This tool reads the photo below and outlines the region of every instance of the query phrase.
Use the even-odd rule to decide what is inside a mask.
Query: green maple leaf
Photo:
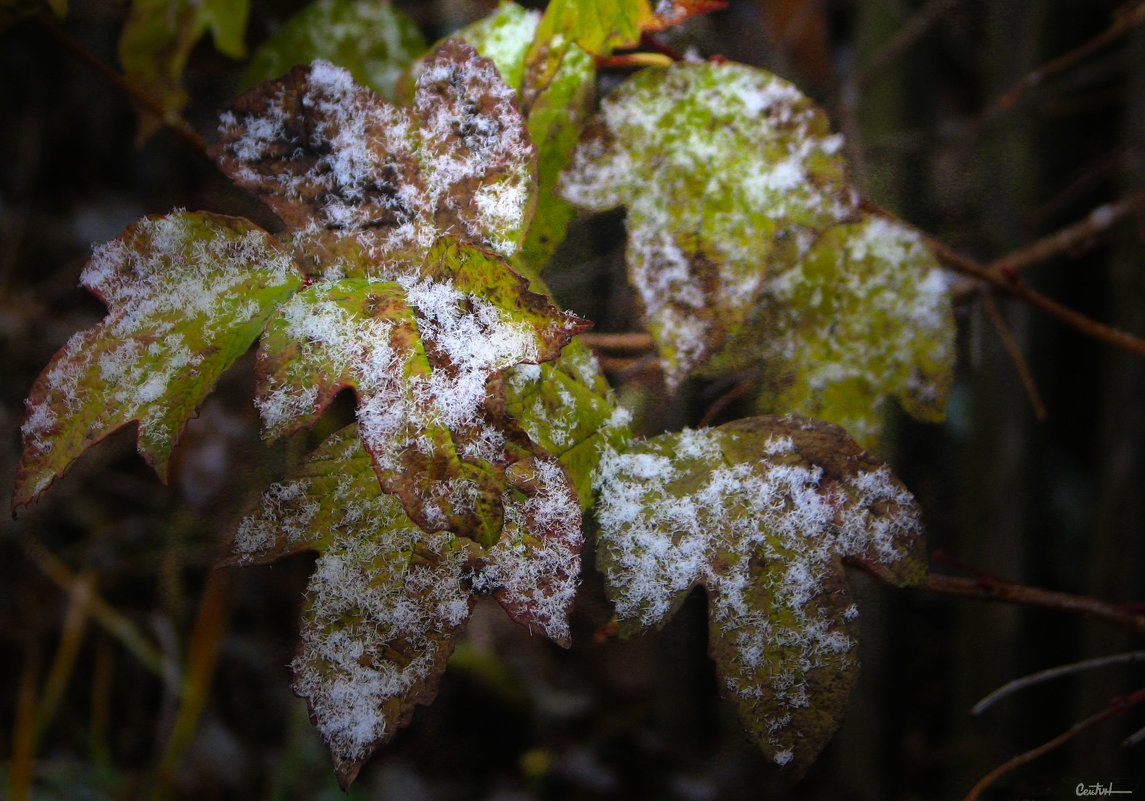
[[[389,280],[345,279],[316,283],[291,298],[270,321],[260,347],[258,405],[269,437],[314,424],[340,389],[351,386],[357,391],[359,425],[383,488],[399,496],[410,516],[428,531],[445,529],[470,536],[487,545],[497,541],[501,530],[505,469],[529,454],[529,445],[504,411],[496,376],[513,365],[554,360],[571,337],[586,326],[580,319],[559,311],[496,257],[463,243],[444,239],[431,249],[418,270],[407,270]]]
[[[308,586],[298,653],[292,664],[296,691],[307,700],[316,725],[330,749],[341,785],[346,788],[372,753],[410,720],[416,704],[428,704],[436,693],[441,672],[478,594],[491,592],[515,620],[568,646],[567,616],[579,574],[580,516],[575,495],[558,463],[545,456],[506,491],[506,531],[500,542],[486,550],[472,540],[445,532],[429,533],[409,520],[393,496],[382,493],[359,435],[352,425],[334,434],[283,482],[270,488],[237,530],[232,549],[232,564],[261,563],[308,549],[320,552]]]
[[[352,272],[387,263],[397,251],[424,250],[445,233],[491,248],[507,258],[519,249],[535,205],[535,153],[512,89],[503,83],[495,65],[460,40],[447,40],[424,62],[411,107],[397,107],[356,83],[347,71],[324,62],[294,69],[282,79],[264,84],[239,98],[221,118],[220,137],[210,152],[230,179],[259,196],[291,229],[304,250],[308,241],[324,246],[351,237],[355,254],[344,266]]]
[[[709,598],[710,651],[717,665],[724,695],[736,703],[749,734],[775,762],[800,770],[812,762],[838,727],[857,674],[855,626],[858,612],[849,596],[841,561],[856,558],[892,584],[918,583],[926,578],[922,534],[915,501],[887,467],[858,448],[838,426],[820,421],[764,417],[742,420],[717,428],[663,435],[603,460],[599,475],[597,556],[625,635],[663,624],[695,586],[706,587]]]
[[[909,414],[924,421],[942,421],[953,374],[956,329],[946,280],[934,256],[913,228],[874,215],[860,221],[831,227],[797,263],[775,271],[766,282],[752,320],[709,367],[711,373],[754,371],[759,375],[756,408],[763,413],[787,412],[839,422],[865,447],[875,448],[881,435],[887,398],[894,395]]]
[[[127,77],[136,82],[171,112],[177,112],[185,106],[188,98],[181,86],[181,78],[191,51],[206,32],[210,29],[217,51],[237,60],[245,56],[246,50],[243,39],[249,12],[249,0],[133,0],[131,11],[121,33],[118,45],[119,61]],[[146,134],[154,123],[147,123],[143,129]]]
[[[348,70],[357,82],[374,90],[384,97],[393,98],[398,79],[411,62],[426,50],[426,43],[416,24],[406,15],[387,2],[362,2],[358,0],[317,0],[291,16],[254,52],[246,72],[246,83],[250,86],[279,77],[296,64],[306,64],[316,60],[326,60]]]
[[[138,448],[145,459],[164,479],[171,451],[184,426],[227,367],[254,343],[272,312],[301,285],[302,277],[288,251],[268,234],[246,220],[203,213],[180,213],[146,219],[128,227],[119,237],[96,248],[81,277],[82,283],[108,305],[109,315],[97,327],[75,334],[46,367],[31,388],[23,430],[24,447],[12,506],[29,503],[89,447],[131,421],[139,421]]]
[[[856,213],[856,197],[846,183],[839,136],[830,133],[828,121],[821,111],[792,85],[768,73],[741,65],[727,64],[680,64],[664,70],[647,70],[630,79],[603,101],[601,110],[586,129],[563,183],[563,196],[585,209],[604,210],[623,204],[627,209],[629,277],[642,299],[647,327],[655,340],[669,389],[675,388],[734,334],[752,312],[771,264],[793,262],[822,230]]]

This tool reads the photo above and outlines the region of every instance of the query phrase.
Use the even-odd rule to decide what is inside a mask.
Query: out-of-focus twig
[[[135,104],[154,116],[165,126],[170,128],[181,138],[206,158],[207,143],[199,133],[179,114],[142,89],[134,82],[105,63],[90,52],[52,20],[44,15],[39,15],[34,18],[43,30],[65,49],[80,61],[112,83],[131,98]]]
[[[1035,382],[1028,364],[1017,343],[1014,339],[991,294],[983,293],[982,298],[989,317],[1019,375],[1028,398],[1033,408],[1036,419],[1043,422],[1047,416],[1047,411]]]
[[[1083,219],[991,263],[986,267],[1004,278],[1007,273],[1012,273],[1049,260],[1054,257],[1078,247],[1111,228],[1137,211],[1140,205],[1140,197],[1131,196],[1110,204],[1103,205],[1093,210]]]
[[[1145,650],[1126,653],[1080,661],[1043,670],[1011,681],[991,693],[982,699],[971,708],[971,714],[978,715],[1003,698],[1028,687],[1064,676],[1114,665],[1137,662],[1145,662]]]
[[[1127,710],[1145,700],[1145,688],[1127,696],[1114,698],[1105,708],[1074,725],[1057,737],[1033,749],[1018,755],[996,768],[980,780],[963,799],[963,801],[978,801],[982,792],[1004,775],[1034,760],[1066,743],[1078,734],[1107,718],[1122,714]]]
[[[1047,79],[1064,71],[1075,65],[1138,25],[1145,21],[1145,2],[1135,0],[1126,4],[1115,11],[1111,25],[1101,33],[1074,49],[1050,61],[1026,75],[1001,97],[997,107],[1002,110],[1010,108],[1024,95]]]
[[[892,66],[907,50],[924,36],[936,22],[959,5],[964,0],[932,0],[928,4],[919,9],[877,53],[871,57],[855,72],[850,80],[852,87],[857,90],[867,86]]]

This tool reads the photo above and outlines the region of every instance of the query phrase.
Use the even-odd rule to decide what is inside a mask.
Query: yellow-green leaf
[[[369,87],[385,98],[394,99],[397,80],[413,60],[426,51],[426,43],[416,24],[406,15],[387,2],[366,2],[362,0],[318,0],[301,9],[284,22],[253,54],[246,75],[246,84],[250,86],[280,77],[296,64],[308,64],[316,60],[325,60],[348,70],[359,84]]]
[[[599,473],[597,557],[625,634],[661,625],[696,585],[708,589],[710,651],[716,662],[723,694],[735,703],[748,733],[777,764],[800,771],[813,761],[839,725],[856,677],[856,608],[848,592],[841,560],[855,558],[893,584],[911,584],[926,579],[923,538],[916,502],[888,468],[860,449],[840,427],[820,421],[767,417],[746,419],[717,428],[662,435],[604,460]]]
[[[629,277],[643,301],[646,324],[655,341],[670,390],[675,388],[724,344],[750,314],[772,264],[793,262],[821,231],[855,213],[857,199],[845,180],[841,137],[831,133],[826,116],[791,84],[767,72],[732,63],[715,64],[680,64],[665,70],[644,70],[604,99],[600,113],[588,124],[563,183],[563,196],[585,209],[602,210],[621,205],[627,207]]]
[[[29,393],[27,416],[23,426],[24,444],[13,504],[27,504],[65,471],[86,449],[129,422],[139,421],[138,448],[143,456],[164,479],[170,453],[188,419],[214,387],[221,373],[254,343],[272,312],[300,287],[302,277],[288,251],[248,220],[208,214],[183,212],[145,219],[127,228],[119,237],[97,247],[80,280],[108,305],[108,315],[97,327],[75,334],[43,371]]]

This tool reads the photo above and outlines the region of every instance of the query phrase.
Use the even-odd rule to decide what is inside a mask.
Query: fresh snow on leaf
[[[348,70],[357,82],[374,90],[384,97],[393,99],[398,79],[411,62],[425,51],[426,43],[416,24],[406,15],[388,3],[362,2],[358,0],[318,0],[304,7],[283,23],[253,54],[246,75],[246,85],[252,86],[263,81],[275,79],[287,72],[294,64],[306,64],[316,60],[328,61]]]
[[[119,237],[96,247],[80,281],[108,305],[108,315],[97,327],[75,334],[55,356],[31,388],[23,430],[24,449],[12,505],[29,503],[91,446],[130,421],[139,421],[138,448],[145,459],[165,479],[169,455],[188,419],[214,387],[221,373],[254,343],[272,312],[300,287],[302,278],[289,254],[271,236],[246,220],[201,213],[178,212],[164,217],[147,218],[127,228]]]
[[[856,213],[856,197],[845,181],[840,136],[831,133],[825,115],[791,84],[767,72],[732,63],[715,64],[679,64],[665,70],[644,70],[607,97],[582,137],[563,182],[563,196],[583,208],[605,210],[623,204],[627,209],[629,275],[643,302],[647,327],[655,340],[670,390],[675,388],[735,332],[751,312],[771,265],[795,261],[824,229]]]
[[[507,406],[531,440],[561,461],[575,486],[583,508],[587,511],[593,500],[592,477],[602,456],[611,450],[622,451],[630,438],[629,427],[630,413],[616,404],[606,380],[592,351],[575,338],[564,350],[558,360],[540,365],[520,365],[511,371],[505,384]]]
[[[495,65],[460,40],[447,40],[427,59],[418,78],[412,108],[394,106],[355,82],[348,71],[322,61],[294,69],[281,80],[266,83],[239,98],[220,118],[220,138],[211,151],[223,171],[241,186],[253,191],[291,227],[317,241],[352,237],[368,265],[383,263],[395,252],[426,248],[442,235],[450,234],[490,248],[507,258],[519,249],[535,205],[535,152],[513,90],[503,82]]]
[[[745,727],[774,761],[802,768],[813,761],[839,724],[856,676],[855,631],[856,611],[845,583],[841,559],[857,558],[892,583],[914,583],[925,579],[922,534],[916,502],[888,468],[857,447],[840,427],[820,421],[762,417],[738,421],[718,428],[661,435],[623,453],[607,455],[598,471],[598,561],[625,633],[663,624],[693,587],[703,585],[709,593],[710,646],[726,696],[737,704]]]
[[[293,663],[296,691],[307,700],[316,725],[331,751],[342,787],[348,786],[371,753],[411,718],[415,704],[431,702],[448,657],[478,593],[491,592],[517,621],[567,646],[569,609],[579,575],[580,509],[559,464],[549,456],[517,468],[506,496],[506,536],[487,552],[471,540],[443,532],[429,534],[406,518],[396,498],[382,492],[354,425],[333,434],[283,482],[268,489],[257,508],[240,523],[232,548],[232,564],[260,563],[303,550],[317,550],[320,554],[308,587],[298,654]]]
[[[956,330],[947,282],[936,260],[914,229],[883,217],[869,216],[861,221],[831,227],[798,263],[774,273],[767,280],[752,321],[712,364],[712,372],[757,371],[760,375],[757,409],[764,413],[794,413],[840,423],[863,447],[875,448],[881,435],[887,398],[895,395],[907,412],[924,421],[941,421],[953,375]]]
[[[553,306],[496,257],[459,242],[442,239],[427,255],[419,270],[403,273],[390,282],[352,279],[319,282],[298,293],[271,320],[259,351],[258,405],[269,437],[314,424],[339,390],[351,386],[357,391],[360,431],[384,488],[399,495],[410,517],[428,530],[447,529],[492,545],[501,533],[505,468],[533,448],[505,411],[500,381],[489,381],[514,365],[552,360],[585,323]]]

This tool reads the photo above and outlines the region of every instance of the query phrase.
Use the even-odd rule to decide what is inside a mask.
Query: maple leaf
[[[623,204],[627,210],[629,276],[643,303],[646,324],[656,343],[669,389],[673,389],[723,345],[747,318],[759,296],[770,264],[794,261],[824,229],[856,213],[856,196],[846,183],[840,136],[831,134],[825,115],[791,84],[768,73],[742,65],[724,64],[680,64],[664,70],[645,70],[610,94],[586,129],[563,180],[562,195],[581,207],[601,211]]]
[[[133,0],[130,13],[124,25],[118,44],[119,60],[127,77],[136,82],[166,109],[176,113],[186,105],[188,98],[181,86],[181,78],[191,52],[207,30],[211,30],[216,50],[235,59],[245,57],[246,49],[243,39],[249,12],[249,0]],[[140,137],[146,137],[162,123],[146,114],[141,121]]]
[[[479,593],[492,593],[514,619],[568,647],[569,635],[567,617],[579,574],[580,512],[575,495],[558,462],[547,456],[516,471],[505,494],[505,536],[488,550],[471,540],[445,532],[429,533],[406,518],[396,498],[382,492],[355,426],[349,426],[331,436],[283,482],[272,486],[236,529],[231,564],[261,563],[308,549],[320,552],[308,586],[298,653],[292,664],[296,691],[307,700],[314,722],[329,747],[342,788],[347,788],[371,753],[411,719],[415,705],[431,702],[457,637]]]
[[[880,441],[887,399],[895,395],[906,412],[921,420],[942,421],[954,370],[956,328],[947,280],[934,255],[911,227],[879,216],[868,216],[859,221],[830,227],[796,264],[779,268],[767,278],[751,321],[703,371],[713,374],[753,371],[760,375],[755,408],[762,413],[784,412],[825,419],[841,424],[863,447],[872,448]]]
[[[709,595],[710,650],[720,675],[723,695],[734,701],[751,736],[775,762],[800,771],[812,762],[838,726],[856,677],[855,628],[858,612],[850,598],[841,564],[844,558],[858,559],[888,582],[899,585],[924,581],[923,536],[915,501],[887,467],[860,449],[840,427],[823,421],[762,417],[742,420],[716,428],[662,435],[604,459],[597,480],[599,490],[597,554],[624,635],[664,624],[694,586],[705,586]]]
[[[252,55],[245,77],[247,87],[278,78],[296,64],[306,64],[318,60],[328,61],[348,70],[357,82],[374,90],[384,97],[394,99],[396,82],[412,61],[426,50],[425,40],[414,21],[389,3],[365,3],[354,0],[318,0],[307,5],[287,19]]]
[[[108,304],[108,317],[94,328],[75,334],[41,373],[30,391],[23,428],[24,445],[12,506],[29,503],[88,448],[130,421],[138,421],[138,451],[164,480],[170,453],[185,424],[228,366],[254,343],[272,312],[301,285],[301,275],[288,251],[268,234],[247,220],[203,213],[178,212],[166,216],[147,218],[128,227],[119,237],[97,247],[81,276],[81,283]]]
[[[295,68],[281,80],[265,83],[239,98],[220,119],[220,137],[210,151],[224,172],[239,185],[256,193],[305,242],[307,234],[322,241],[353,236],[365,262],[383,264],[395,251],[426,248],[446,232],[510,256],[519,248],[535,203],[535,152],[512,89],[503,83],[494,64],[460,40],[447,40],[432,52],[418,78],[412,107],[397,107],[355,82],[349,72],[323,61]]]
[[[314,424],[340,389],[356,388],[361,433],[384,489],[399,495],[409,515],[427,530],[449,529],[490,545],[500,537],[506,468],[531,453],[531,445],[504,410],[499,382],[489,383],[505,369],[524,362],[537,363],[557,358],[562,347],[588,324],[553,307],[544,296],[527,291],[527,283],[496,257],[455,240],[442,239],[426,254],[419,269],[403,271],[392,280],[345,279],[319,282],[296,294],[270,321],[258,353],[258,405],[269,437]]]

